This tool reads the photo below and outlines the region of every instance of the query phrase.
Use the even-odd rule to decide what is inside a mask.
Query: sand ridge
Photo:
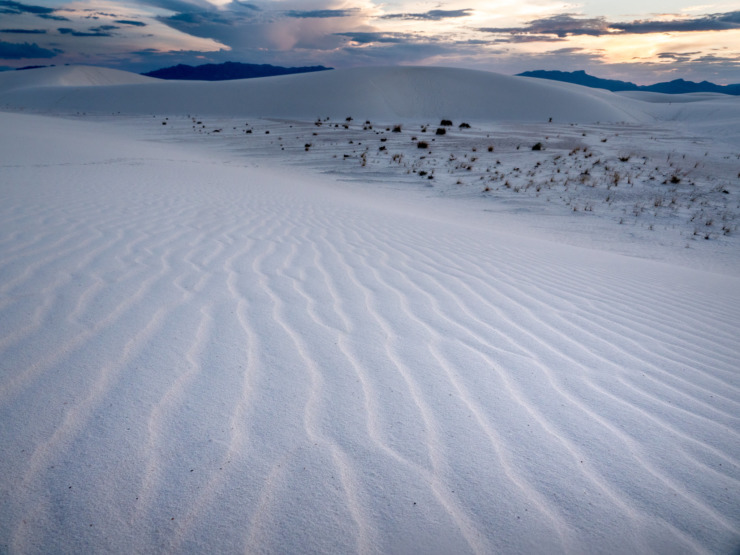
[[[284,167],[279,156],[244,155],[218,134],[195,134],[185,113],[163,126],[160,118],[63,118],[0,112],[0,330],[0,549],[11,552],[337,552],[510,553],[729,552],[740,543],[740,420],[739,340],[740,282],[736,275],[572,245],[495,213],[403,188],[343,182],[303,166]],[[282,160],[293,160],[301,136]]]

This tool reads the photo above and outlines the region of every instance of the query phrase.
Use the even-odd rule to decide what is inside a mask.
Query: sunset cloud
[[[343,67],[372,64],[434,64],[512,72],[536,69],[589,69],[606,77],[624,77],[623,72],[632,69],[631,80],[640,81],[639,75],[685,70],[685,78],[710,78],[726,82],[740,82],[740,11],[721,11],[720,4],[701,6],[678,0],[674,14],[650,7],[649,0],[642,16],[632,8],[629,20],[597,12],[595,6],[568,3],[555,0],[500,0],[496,3],[469,0],[423,9],[420,4],[397,0],[389,5],[378,0],[283,0],[279,2],[236,0],[85,0],[34,0],[30,3],[0,0],[4,37],[9,38],[0,55],[0,65],[11,66],[54,58],[60,63],[93,63],[142,71],[177,63],[197,64],[236,61],[282,65],[320,65]],[[33,35],[34,43],[24,42],[23,36]]]

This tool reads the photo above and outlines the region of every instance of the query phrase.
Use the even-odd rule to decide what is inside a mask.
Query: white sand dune
[[[709,92],[694,93],[676,94],[663,93],[647,91],[617,91],[617,95],[638,100],[644,102],[668,104],[677,104],[721,100],[729,100],[734,98],[726,94]]]
[[[140,83],[134,75],[130,80],[119,72],[109,74],[110,86],[89,87],[91,80],[86,73],[69,68],[55,68],[47,72],[48,82],[38,77],[34,87],[20,88],[3,84],[4,75],[0,75],[0,101],[0,105],[44,111],[139,114],[186,114],[297,118],[338,117],[378,118],[406,120],[424,118],[470,118],[478,120],[525,121],[542,122],[552,118],[561,122],[634,121],[638,114],[631,100],[592,89],[556,82],[461,69],[416,67],[361,68],[254,79],[214,82],[148,80]],[[83,82],[78,87],[73,86],[76,78]],[[67,86],[57,87],[63,80]]]
[[[650,114],[658,120],[679,123],[685,128],[702,135],[722,140],[740,147],[740,96],[733,96],[717,94],[660,95],[656,93],[644,93],[640,95],[633,95],[632,98],[651,103]]]
[[[156,137],[140,122],[124,127],[114,118],[96,123],[0,112],[0,551],[14,553],[206,553],[731,553],[740,543],[740,277],[564,244],[486,212],[407,191],[353,184],[230,151],[200,146],[212,139],[166,144],[163,125]],[[65,99],[52,87],[5,93],[0,103],[27,99],[27,108],[83,111],[111,111],[158,106],[176,83],[77,88]],[[562,93],[562,113],[603,115],[599,96],[473,74],[534,102],[542,91]],[[225,114],[252,93],[268,107],[298,100],[293,91],[265,99],[283,78],[266,80],[259,95],[243,82],[217,88],[234,93],[207,110]],[[403,117],[404,95],[392,98],[387,85],[362,96],[389,120]],[[211,87],[189,82],[171,109],[204,102]],[[341,87],[375,82],[392,72],[369,71],[345,80],[341,71],[325,73]],[[428,95],[428,104],[408,116],[454,109],[447,100]],[[292,118],[318,105],[290,105],[271,115]],[[336,111],[363,116],[349,100]],[[424,80],[412,70],[405,92]],[[143,91],[125,105],[125,91]],[[545,108],[530,106],[541,121]]]
[[[701,94],[669,95],[654,93],[617,93],[554,81],[461,69],[430,67],[385,67],[348,69],[264,78],[214,82],[160,80],[118,70],[81,66],[65,66],[0,73],[0,108],[46,113],[76,113],[130,115],[180,115],[184,114],[301,119],[351,117],[402,121],[435,120],[446,118],[520,123],[552,121],[566,123],[682,121],[687,128],[739,144],[740,97]]]
[[[159,80],[129,72],[107,68],[88,66],[62,66],[57,67],[38,68],[31,70],[0,72],[0,93],[5,93],[13,90],[54,87],[80,87],[125,85],[154,83]]]

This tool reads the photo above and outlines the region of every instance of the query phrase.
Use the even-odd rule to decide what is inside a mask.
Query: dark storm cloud
[[[69,28],[59,28],[57,29],[60,34],[69,35],[75,37],[110,37],[113,35],[107,30],[100,28],[94,28],[87,31],[77,31],[73,29]],[[106,27],[112,27],[110,26],[103,26]]]
[[[69,18],[62,16],[51,14],[37,14],[36,13],[37,17],[49,20],[58,21],[70,21]]]
[[[48,32],[43,29],[0,29],[0,33],[24,34],[45,34]]]
[[[611,27],[625,33],[636,34],[671,32],[718,31],[736,29],[740,29],[740,11],[717,14],[713,14],[702,17],[690,19],[680,19],[665,21],[638,20],[630,23],[614,23],[610,24]]]
[[[10,0],[0,0],[0,13],[13,14],[29,13],[32,14],[49,14],[53,12],[53,9],[44,7],[24,4]]]
[[[292,10],[283,13],[288,17],[293,18],[324,18],[347,17],[356,15],[360,11],[356,9],[325,9],[323,10],[310,10],[308,11]]]
[[[714,54],[709,54],[696,58],[692,61],[698,64],[724,64],[732,66],[736,68],[740,67],[740,60],[736,57],[719,56]]]
[[[149,6],[166,10],[178,14],[207,11],[211,10],[213,6],[203,0],[196,0],[192,1],[184,0],[140,0],[140,3]],[[244,4],[238,3],[240,5]]]
[[[345,32],[343,33],[335,33],[336,36],[341,36],[349,38],[353,42],[361,44],[382,43],[405,43],[410,37],[409,35],[398,33],[366,32]]]
[[[244,2],[234,1],[236,2],[232,2],[232,5],[243,7],[254,11],[262,11],[261,8],[253,4]]]
[[[504,33],[528,35],[554,35],[561,38],[573,35],[586,35],[597,36],[609,33],[608,28],[605,18],[601,17],[593,18],[576,18],[569,14],[564,14],[530,21],[526,27],[510,28],[480,28],[479,31],[491,33]]]
[[[513,44],[537,42],[563,42],[567,39],[549,35],[541,35],[531,34],[533,35],[516,34],[505,38],[497,39],[493,42],[500,43],[508,43]]]
[[[681,63],[690,61],[700,52],[673,53],[675,52],[665,52],[658,54],[658,59],[662,59],[670,60],[672,61]]]
[[[198,12],[180,13],[166,18],[160,18],[160,20],[182,31],[189,26],[201,26],[211,24],[232,25],[233,19],[217,12],[202,11]]]
[[[50,58],[54,57],[62,51],[54,51],[43,48],[34,43],[11,43],[0,41],[0,59],[23,59],[46,58]]]
[[[118,19],[119,20],[114,20],[114,23],[117,23],[122,25],[126,25],[142,27],[147,25],[146,23],[139,21],[132,20]]]
[[[388,14],[383,16],[379,19],[392,19],[437,21],[450,18],[456,18],[465,17],[471,15],[473,11],[472,9],[442,10],[433,10],[422,13],[404,13]]]
[[[740,29],[740,11],[708,15],[701,17],[689,19],[657,20],[638,20],[630,22],[609,22],[603,17],[590,18],[574,17],[574,14],[564,14],[530,21],[525,27],[495,28],[480,28],[479,31],[491,33],[509,34],[518,36],[547,35],[553,35],[561,38],[578,35],[597,36],[621,34],[638,34],[675,32],[718,31],[736,29]]]

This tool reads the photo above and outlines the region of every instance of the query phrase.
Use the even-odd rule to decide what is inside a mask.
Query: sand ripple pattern
[[[25,168],[4,168],[0,218],[0,551],[18,553],[148,552],[341,553],[458,553],[731,552],[740,542],[740,280],[683,270],[674,273],[657,264],[521,239],[499,231],[429,218],[359,190],[355,196],[307,179],[194,160],[151,161],[142,165],[122,158],[109,164],[35,168],[36,183],[25,183]]]

